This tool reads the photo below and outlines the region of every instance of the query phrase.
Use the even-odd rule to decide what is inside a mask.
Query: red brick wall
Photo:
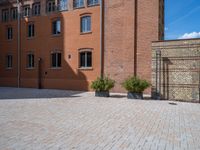
[[[115,1],[105,1],[105,59],[104,63],[105,67],[105,74],[116,80],[117,84],[113,91],[120,92],[125,91],[120,87],[123,80],[129,76],[134,74],[134,30],[135,20],[134,16],[135,0],[131,0],[127,1],[123,0],[119,0]],[[159,39],[158,35],[159,27],[159,0],[138,0],[138,12],[137,19],[138,17],[137,30],[137,75],[150,81],[151,81],[151,41],[157,40]]]

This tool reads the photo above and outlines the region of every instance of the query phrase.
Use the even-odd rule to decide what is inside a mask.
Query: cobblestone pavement
[[[0,88],[0,150],[88,150],[173,150],[200,150],[200,104],[176,102],[178,105],[171,105],[169,101],[128,100],[124,97],[114,95],[110,98],[95,98],[93,93],[87,93],[53,90],[20,89],[12,88]]]

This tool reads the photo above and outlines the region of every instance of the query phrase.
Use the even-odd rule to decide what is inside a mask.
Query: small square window
[[[60,0],[59,3],[59,10],[62,11],[69,9],[68,8],[68,0]]]
[[[84,7],[84,0],[74,0],[73,3],[74,8],[79,8]]]
[[[99,0],[88,0],[87,3],[88,1],[88,6],[91,6],[99,4]]]

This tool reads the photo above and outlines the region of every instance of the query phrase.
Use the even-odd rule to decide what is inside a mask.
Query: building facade
[[[90,82],[103,74],[109,76],[115,80],[117,84],[113,91],[122,92],[120,84],[125,78],[131,75],[138,75],[150,81],[151,77],[151,41],[161,40],[163,38],[164,20],[164,0],[107,0],[103,1],[97,0],[21,0],[18,4],[16,0],[0,1],[0,17],[1,15],[0,29],[0,86],[13,86],[37,88],[49,88],[75,90],[90,90]],[[19,22],[18,20],[19,12],[20,12]],[[16,6],[19,6],[19,11]]]

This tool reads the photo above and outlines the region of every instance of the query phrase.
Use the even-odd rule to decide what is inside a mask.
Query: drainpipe
[[[20,64],[21,66],[20,59],[21,59],[20,56],[20,4],[19,0],[17,0],[17,8],[18,16],[17,21],[18,27],[17,44],[18,57],[17,61],[18,59],[18,67],[17,70],[18,68],[17,73],[18,87],[19,89],[20,87]]]
[[[137,76],[137,33],[138,19],[136,18],[138,18],[137,14],[138,16],[138,9],[137,11],[138,7],[138,0],[135,0],[135,5],[134,20],[134,76]]]
[[[103,34],[104,31],[103,30],[104,23],[103,14],[104,16],[103,11],[104,11],[103,6],[104,5],[103,0],[100,0],[100,76],[103,77],[104,76],[103,73],[104,75],[103,61],[104,57],[103,59],[104,42],[103,44],[104,40],[103,42],[104,39]]]

